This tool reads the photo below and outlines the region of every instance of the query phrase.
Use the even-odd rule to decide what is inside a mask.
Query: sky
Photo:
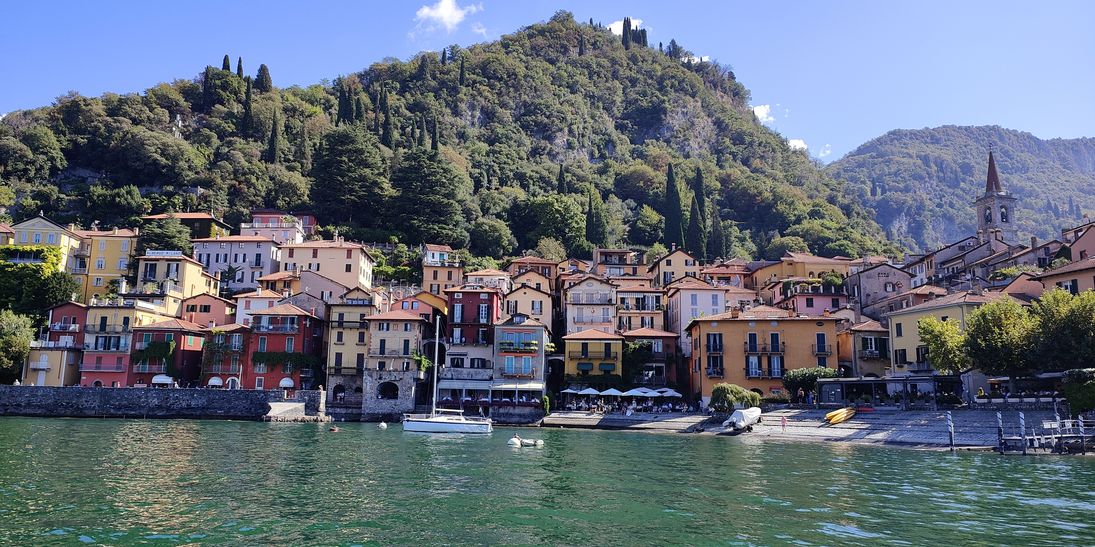
[[[276,86],[307,85],[357,71],[385,57],[409,58],[417,52],[485,41],[550,18],[558,9],[570,10],[577,20],[619,25],[624,15],[642,23],[651,44],[675,39],[687,50],[729,66],[752,93],[752,105],[760,120],[825,163],[892,129],[991,124],[1027,131],[1041,138],[1095,136],[1095,31],[1095,2],[938,1],[890,2],[850,0],[835,2],[628,1],[454,0],[285,2],[281,1],[95,2],[38,0],[6,5],[0,47],[0,113],[46,105],[70,90],[93,96],[106,92],[139,92],[163,81],[194,77],[207,65],[219,66],[222,55],[243,56],[246,72],[253,74],[260,62],[268,65]]]

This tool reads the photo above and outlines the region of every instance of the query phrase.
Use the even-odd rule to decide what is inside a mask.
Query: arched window
[[[1008,223],[1009,221],[1008,214],[1008,210],[1006,206],[1000,206],[1000,219],[1001,223]]]
[[[992,211],[991,207],[986,207],[984,213],[984,223],[987,224],[992,224]]]
[[[377,395],[379,399],[398,399],[399,395],[399,390],[398,385],[392,382],[384,382],[379,385]]]

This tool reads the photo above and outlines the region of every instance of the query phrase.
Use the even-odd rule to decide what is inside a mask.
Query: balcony
[[[241,366],[238,364],[236,365],[211,365],[202,368],[202,374],[239,374],[241,370]]]
[[[77,257],[85,257],[85,258],[90,256],[90,248],[84,245],[80,245],[77,249],[74,250],[73,255]]]
[[[88,273],[88,267],[69,267],[69,273],[75,275],[84,275]]]
[[[84,345],[84,352],[99,352],[128,353],[130,350],[130,346],[128,342],[124,343],[111,345],[109,344],[98,347],[96,345],[88,343]]]
[[[462,267],[461,262],[457,260],[443,259],[432,260],[428,259],[423,259],[423,265],[430,267],[448,267],[457,268]]]
[[[266,333],[273,333],[294,334],[299,332],[299,325],[293,324],[253,324],[251,329],[255,332]]]
[[[404,352],[400,349],[389,349],[381,350],[377,348],[369,348],[368,353],[368,357],[397,357],[410,358],[413,354]]]
[[[45,340],[34,340],[30,342],[30,349],[53,349],[76,350],[82,350],[85,346],[81,343],[67,340],[63,341]]]
[[[584,298],[579,298],[577,294],[573,296],[575,297],[567,299],[567,304],[574,305],[613,305],[617,303],[609,295],[588,295]]]
[[[368,329],[368,323],[364,321],[336,321],[331,323],[330,324],[331,328],[344,329]]]
[[[860,350],[858,353],[858,357],[861,359],[881,359],[882,357],[878,350]]]
[[[50,331],[61,332],[79,332],[80,328],[80,325],[76,323],[52,323],[49,328]]]
[[[117,373],[125,372],[125,366],[117,364],[93,363],[81,363],[78,369],[82,372],[119,372]]]
[[[510,342],[501,342],[498,346],[498,351],[505,353],[537,353],[540,349],[539,343],[535,342],[528,342],[517,344]]]
[[[32,370],[50,370],[50,363],[41,361],[31,361],[29,364],[29,368]]]
[[[786,343],[782,342],[777,345],[761,344],[751,344],[748,342],[744,342],[744,352],[750,354],[780,354],[785,353],[786,347]]]
[[[537,369],[534,367],[527,371],[515,369],[507,369],[504,367],[498,367],[497,372],[499,376],[503,378],[526,379],[533,379],[537,377]]]
[[[660,304],[654,305],[646,305],[638,306],[627,304],[621,304],[617,306],[619,311],[628,312],[659,312],[664,311],[664,306]]]
[[[763,369],[759,367],[744,367],[746,378],[760,378],[764,375],[762,374]]]
[[[811,348],[813,355],[820,356],[828,356],[832,354],[832,344],[825,344],[819,345],[813,344]]]
[[[568,353],[568,357],[572,359],[616,359],[618,355],[618,352],[592,351],[572,351]]]
[[[773,378],[783,378],[783,372],[782,368],[778,367],[770,367],[768,373],[768,377]]]
[[[341,365],[337,366],[333,366],[328,369],[328,374],[332,375],[351,376],[355,376],[360,375],[363,371],[363,367]]]
[[[489,360],[486,364],[488,368],[461,368],[445,367],[440,370],[439,379],[444,380],[492,380],[494,372],[492,364]]]
[[[447,342],[451,345],[477,345],[481,346],[486,345],[491,345],[491,343],[485,339],[471,339],[464,337],[459,338],[446,338]]]
[[[115,334],[128,333],[131,327],[127,324],[118,325],[112,324],[102,325],[104,324],[87,324],[85,327],[85,332],[93,334]]]
[[[146,364],[137,364],[132,367],[132,372],[137,373],[146,373],[161,374],[166,372],[166,364],[156,364],[152,365]]]
[[[704,344],[704,350],[708,353],[723,353],[723,345],[719,344],[720,345],[716,345]]]
[[[716,368],[707,368],[706,373],[707,377],[712,378],[714,377],[721,378],[724,376],[724,370],[721,366]]]
[[[579,316],[572,319],[574,324],[611,324],[614,320],[610,317],[604,316],[598,317],[583,317]]]

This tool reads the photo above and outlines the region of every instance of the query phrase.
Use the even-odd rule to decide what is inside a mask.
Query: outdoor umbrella
[[[596,396],[601,394],[599,391],[593,388],[587,388],[582,390],[577,394],[583,395],[587,395]]]
[[[635,388],[623,393],[623,396],[636,397],[646,396],[646,391],[640,388]]]
[[[605,396],[621,396],[624,394],[618,390],[614,388],[610,388],[600,393],[600,395]]]
[[[576,394],[580,392],[571,388],[568,388],[563,390],[562,389],[561,393],[574,394]]]
[[[683,395],[674,390],[670,389],[666,391],[662,393],[663,398],[664,397],[675,397],[679,398]]]

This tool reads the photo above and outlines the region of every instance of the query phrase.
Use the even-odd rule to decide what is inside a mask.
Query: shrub
[[[747,407],[759,406],[761,399],[759,394],[734,384],[720,383],[713,387],[710,403],[711,408],[715,411],[721,413],[730,413],[738,404]]]
[[[786,404],[790,403],[790,399],[786,396],[782,395],[778,395],[774,396],[769,396],[761,397],[761,402],[769,404]]]
[[[811,392],[815,390],[818,378],[833,378],[838,376],[837,370],[823,367],[806,367],[787,371],[784,375],[782,381],[783,385],[788,391],[792,399],[796,399],[798,391],[800,388],[806,392]]]
[[[1068,402],[1071,413],[1075,416],[1095,409],[1095,369],[1073,369],[1066,372],[1063,393]]]

